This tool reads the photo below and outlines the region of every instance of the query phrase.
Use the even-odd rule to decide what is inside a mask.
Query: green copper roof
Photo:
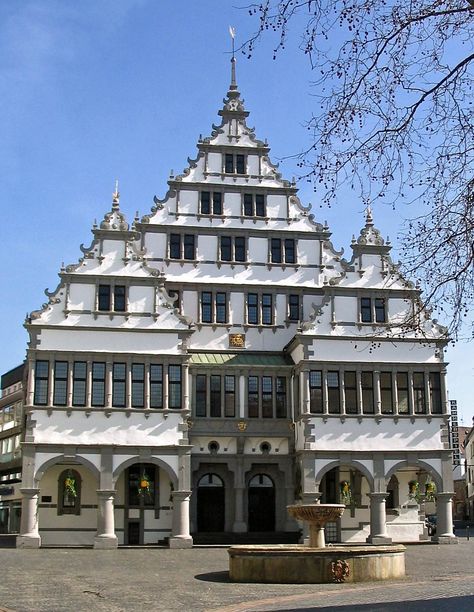
[[[244,366],[286,366],[293,365],[293,362],[289,356],[278,354],[270,355],[266,354],[232,353],[192,353],[190,361],[190,365],[221,365]]]

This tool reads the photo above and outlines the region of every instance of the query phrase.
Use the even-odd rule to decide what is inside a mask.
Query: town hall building
[[[76,263],[61,268],[59,285],[25,322],[29,335],[25,405],[27,419],[22,450],[22,515],[18,547],[77,545],[112,548],[118,545],[168,543],[170,547],[187,547],[204,534],[227,534],[237,541],[272,533],[298,538],[300,526],[287,514],[286,506],[301,501],[347,504],[342,520],[328,527],[327,540],[350,542],[417,541],[428,537],[422,520],[427,504],[436,504],[439,542],[453,540],[451,499],[453,494],[444,360],[445,332],[427,313],[418,313],[419,292],[390,259],[391,246],[375,226],[370,209],[352,241],[348,259],[331,244],[331,232],[299,200],[295,183],[284,179],[270,160],[269,147],[247,124],[248,113],[237,88],[233,58],[230,88],[210,136],[197,141],[197,155],[181,175],[170,177],[165,199],[155,198],[151,211],[129,224],[120,209],[120,196],[116,187],[110,212],[92,230],[92,241]]]

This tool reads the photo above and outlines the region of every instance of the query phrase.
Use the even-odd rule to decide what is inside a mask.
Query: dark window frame
[[[313,414],[323,414],[324,410],[323,393],[323,375],[322,370],[310,370],[308,376],[309,380],[310,398],[310,412]]]
[[[266,218],[267,215],[266,212],[267,207],[266,194],[258,193],[252,193],[248,192],[243,194],[242,211],[242,216],[249,218]]]
[[[181,365],[177,364],[168,364],[168,409],[182,409],[182,369]],[[178,373],[180,374],[176,378],[172,377],[172,372]],[[176,392],[176,395],[173,393]],[[179,399],[179,401],[175,400]]]
[[[150,364],[149,369],[150,397],[150,409],[162,409],[164,400],[163,389],[164,378],[163,365],[161,364]]]
[[[301,317],[300,316],[300,294],[288,294],[288,321],[299,321]]]
[[[105,362],[93,362],[92,365],[91,395],[91,406],[96,407],[105,407],[105,395],[106,373],[106,366]],[[101,398],[100,401],[95,401],[95,394],[99,394]],[[103,377],[99,377],[98,371],[103,368]],[[102,385],[102,391],[97,391],[100,390],[100,385]]]
[[[39,405],[47,405],[49,401],[49,375],[50,365],[49,361],[45,360],[36,360],[35,365],[35,379],[34,400],[34,404]],[[46,373],[40,371],[43,366],[43,364],[46,364]]]
[[[69,363],[63,360],[59,360],[54,362],[54,377],[53,404],[59,406],[66,406],[68,402],[68,389]],[[58,372],[62,366],[65,366],[65,373],[59,376]]]
[[[72,401],[72,405],[82,407],[86,405],[87,393],[87,361],[74,361],[73,366],[73,378]],[[82,368],[82,372],[78,371]]]

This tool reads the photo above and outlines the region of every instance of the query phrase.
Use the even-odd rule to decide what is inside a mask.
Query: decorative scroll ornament
[[[347,562],[343,560],[338,560],[331,563],[331,571],[333,578],[333,582],[340,583],[345,582],[346,578],[350,576],[350,570],[349,566]]]

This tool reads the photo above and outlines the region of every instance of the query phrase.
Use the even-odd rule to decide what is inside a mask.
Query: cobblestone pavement
[[[404,612],[474,611],[474,539],[461,538],[458,545],[413,545],[408,547],[406,555],[407,575],[405,580],[353,584],[299,585],[237,584],[228,581],[228,555],[225,547],[213,548],[198,547],[188,550],[170,550],[163,548],[123,548],[111,551],[98,551],[87,549],[48,549],[32,550],[0,549],[1,576],[0,587],[0,611],[17,612],[78,612],[82,611],[119,612],[150,611],[245,612],[307,610],[346,612],[399,612],[402,607]]]

